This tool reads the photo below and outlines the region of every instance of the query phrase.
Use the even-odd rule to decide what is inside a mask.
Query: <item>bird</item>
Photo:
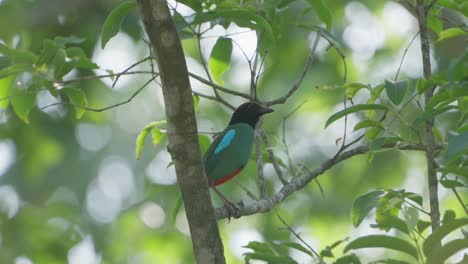
[[[246,165],[250,157],[254,139],[255,128],[258,122],[263,115],[274,112],[274,110],[260,105],[254,102],[246,102],[236,108],[227,126],[213,141],[208,148],[203,157],[204,168],[208,179],[208,184],[230,209],[239,209],[220,192],[216,188],[216,187],[230,180],[240,173]]]

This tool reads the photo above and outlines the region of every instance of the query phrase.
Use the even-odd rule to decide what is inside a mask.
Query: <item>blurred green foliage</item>
[[[452,231],[451,242],[438,257],[444,258],[466,247],[466,238],[454,239],[466,223],[465,212],[454,194],[455,189],[466,202],[467,110],[466,24],[467,4],[457,0],[440,0],[430,13],[428,21],[433,45],[433,76],[428,80],[423,79],[419,42],[410,43],[417,31],[416,20],[403,6],[391,1],[342,1],[300,0],[253,1],[193,1],[170,2],[191,72],[204,76],[195,29],[202,25],[201,50],[215,81],[235,91],[249,93],[250,77],[248,58],[257,47],[256,36],[261,36],[258,48],[263,66],[257,89],[257,97],[263,101],[274,99],[287,92],[301,74],[318,31],[322,36],[311,66],[297,92],[284,104],[275,105],[275,113],[264,120],[263,127],[273,144],[273,150],[288,178],[293,177],[291,168],[314,168],[335,154],[343,140],[343,119],[348,114],[346,136],[350,140],[364,133],[363,143],[371,143],[371,152],[340,163],[275,208],[287,223],[324,258],[341,263],[393,258],[409,261],[423,261],[434,248],[434,241],[439,241]],[[24,256],[38,263],[194,263],[192,248],[170,158],[166,150],[163,101],[157,79],[151,83],[154,62],[144,58],[150,55],[134,3],[113,1],[3,0],[0,4],[0,258],[3,263],[16,263]],[[262,259],[271,263],[310,263],[315,255],[288,231],[275,213],[271,212],[230,221],[219,220],[228,263],[242,263],[251,259]],[[442,210],[447,210],[440,233],[428,233],[428,217],[419,211],[428,210],[424,153],[382,149],[385,144],[418,143],[426,120],[436,117],[435,135],[442,148],[440,161]],[[213,136],[224,128],[231,113],[229,108],[200,96],[195,96],[202,149],[206,149]],[[250,162],[237,179],[250,190],[257,190],[255,162]],[[267,194],[272,194],[282,187],[264,153]],[[233,200],[250,199],[234,181],[219,188]],[[402,248],[400,240],[415,241],[415,232],[426,239],[421,253],[420,245]],[[439,87],[430,104],[422,107],[422,93],[434,86]],[[205,94],[213,92],[206,86],[192,78],[193,91]],[[222,94],[227,102],[236,106],[245,100],[232,95]],[[399,253],[388,251],[346,251],[369,247],[396,249]],[[283,118],[303,104],[288,120],[282,133]],[[345,110],[342,102],[344,97],[350,100]],[[142,63],[131,69],[126,68],[142,59]],[[399,60],[408,52],[401,67]]]

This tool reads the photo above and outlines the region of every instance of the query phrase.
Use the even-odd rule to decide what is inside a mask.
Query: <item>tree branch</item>
[[[215,218],[207,181],[203,167],[198,139],[193,99],[189,79],[187,67],[180,40],[169,10],[165,0],[138,0],[139,9],[144,26],[156,55],[160,73],[165,106],[169,144],[168,149],[174,162],[178,181],[184,203],[191,236],[194,254],[198,263],[203,264],[212,264],[225,263],[222,241],[220,237],[218,226]]]
[[[438,196],[438,181],[436,171],[436,167],[437,167],[435,159],[436,155],[435,150],[435,139],[432,131],[434,124],[434,117],[426,121],[426,128],[425,132],[427,149],[426,154],[428,179],[431,220],[432,231],[436,230],[440,225],[440,216]],[[436,1],[432,1],[428,6],[425,5],[424,0],[418,0],[416,8],[421,42],[421,46],[423,69],[423,75],[425,79],[429,79],[431,74],[430,49],[427,22],[427,17],[429,9]],[[424,99],[426,106],[433,96],[434,88],[430,87],[424,93]]]
[[[240,208],[238,216],[244,216],[267,212],[275,206],[297,191],[305,187],[310,182],[328,170],[341,162],[357,155],[364,154],[370,151],[370,145],[363,145],[342,153],[339,155],[324,162],[319,166],[300,177],[294,178],[279,191],[271,197],[253,202]],[[415,144],[402,145],[394,144],[387,144],[382,147],[387,149],[396,148],[402,150],[412,150],[425,151],[426,149],[425,145]],[[215,211],[216,218],[220,219],[228,217],[229,211],[225,208],[217,208]]]

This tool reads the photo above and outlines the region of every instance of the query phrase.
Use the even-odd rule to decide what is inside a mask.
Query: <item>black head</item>
[[[274,112],[274,110],[269,108],[262,107],[262,106],[256,103],[251,102],[247,102],[239,106],[235,111],[232,116],[231,120],[229,124],[230,125],[238,123],[245,123],[249,124],[254,129],[260,117],[265,114],[269,113]]]

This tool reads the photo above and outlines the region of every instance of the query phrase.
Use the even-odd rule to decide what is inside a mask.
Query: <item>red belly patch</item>
[[[242,171],[243,167],[243,166],[241,167],[229,174],[220,179],[214,181],[214,186],[217,186],[222,184],[228,181],[233,178]],[[209,183],[211,187],[211,182],[209,179]]]

